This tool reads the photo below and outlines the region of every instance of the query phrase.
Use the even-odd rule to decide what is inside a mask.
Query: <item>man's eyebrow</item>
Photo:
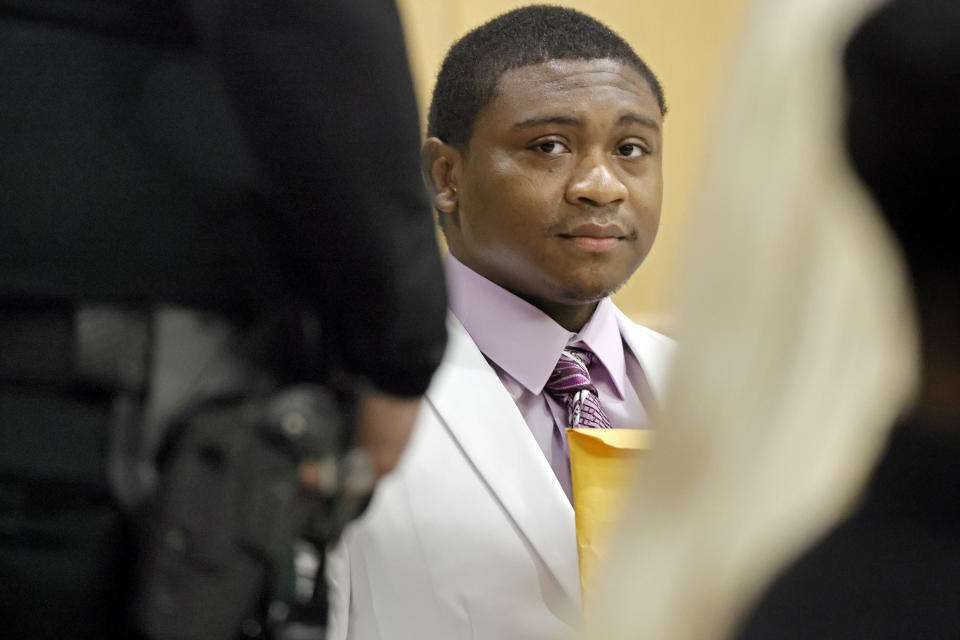
[[[579,126],[583,124],[582,120],[573,116],[557,115],[545,115],[543,116],[536,116],[519,122],[514,124],[513,128],[518,129],[527,128],[547,124],[556,124],[570,126]]]
[[[658,122],[651,117],[633,112],[629,112],[621,116],[618,121],[618,125],[637,124],[650,128],[656,131],[660,131],[660,126]]]

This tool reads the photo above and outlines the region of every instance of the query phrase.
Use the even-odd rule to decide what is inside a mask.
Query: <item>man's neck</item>
[[[448,257],[470,272],[531,305],[541,311],[564,329],[573,333],[578,333],[592,317],[598,306],[600,301],[568,303],[557,302],[528,295],[498,281],[495,276],[481,272],[459,258],[455,249],[451,248]],[[448,280],[448,287],[454,288],[454,282]]]
[[[527,300],[542,311],[565,329],[574,333],[578,333],[592,317],[599,303],[595,302],[578,305],[570,305],[554,303],[540,300],[531,300]]]

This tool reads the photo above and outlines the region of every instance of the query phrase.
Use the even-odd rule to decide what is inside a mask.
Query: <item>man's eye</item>
[[[545,141],[537,144],[535,148],[544,153],[550,155],[559,155],[568,151],[567,147],[561,143],[556,141]]]
[[[618,147],[618,152],[621,156],[628,157],[640,157],[646,153],[644,149],[638,145],[630,143],[632,144],[623,144]]]

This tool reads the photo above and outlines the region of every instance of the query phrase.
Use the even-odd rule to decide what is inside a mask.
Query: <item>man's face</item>
[[[551,311],[587,307],[587,319],[596,301],[612,293],[628,279],[650,250],[658,227],[662,194],[662,115],[648,82],[631,67],[610,59],[590,60],[557,60],[510,70],[501,77],[496,97],[478,113],[471,139],[450,173],[455,200],[445,227],[450,250],[463,264],[556,317]]]

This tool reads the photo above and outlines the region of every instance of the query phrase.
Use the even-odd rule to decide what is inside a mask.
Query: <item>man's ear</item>
[[[456,148],[435,137],[430,137],[425,140],[421,151],[422,171],[426,182],[431,191],[433,204],[436,209],[447,215],[454,214],[458,209],[458,190],[462,166],[462,153]]]

